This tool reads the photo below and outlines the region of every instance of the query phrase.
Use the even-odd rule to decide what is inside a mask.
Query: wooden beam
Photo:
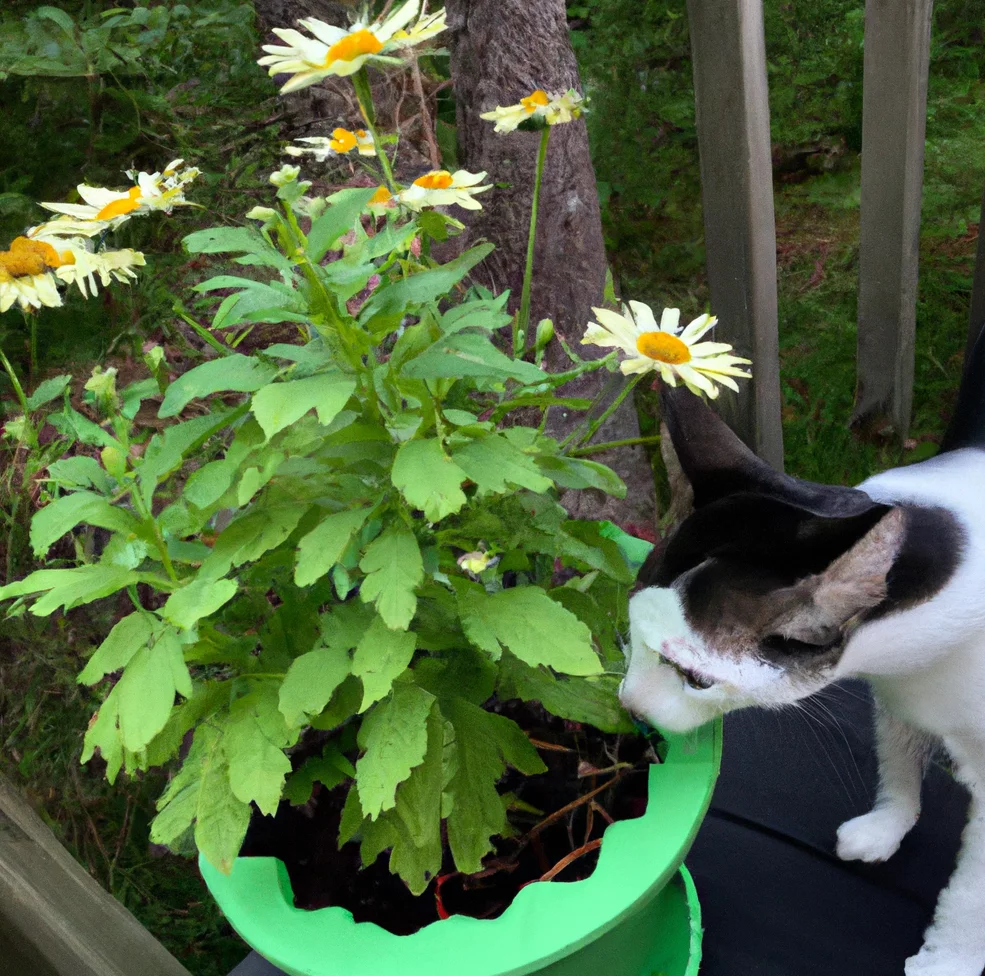
[[[932,7],[932,0],[866,0],[863,96],[860,276],[858,319],[858,375],[853,425],[869,435],[906,437],[912,404],[919,241]]]
[[[59,843],[51,831],[6,780],[0,777],[0,972],[20,976],[191,976],[185,968],[118,902],[98,885]]]
[[[969,363],[971,352],[975,342],[985,327],[985,193],[983,193],[982,204],[977,243],[976,259],[972,289],[968,341],[966,347],[965,362]]]
[[[721,319],[714,338],[732,343],[740,354],[753,360],[754,380],[740,383],[740,395],[723,392],[719,409],[724,419],[759,456],[781,471],[783,462],[777,326],[776,251],[768,97],[762,0],[688,0],[695,92],[708,275],[713,312]]]

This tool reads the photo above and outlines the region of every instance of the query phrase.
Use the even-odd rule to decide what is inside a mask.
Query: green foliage
[[[342,835],[358,837],[366,864],[390,847],[392,868],[418,893],[441,866],[443,820],[458,868],[474,872],[508,823],[497,785],[508,764],[531,776],[545,767],[516,723],[482,707],[497,691],[556,704],[558,714],[597,719],[607,728],[628,728],[604,670],[623,619],[631,574],[615,545],[590,525],[570,521],[556,499],[555,484],[584,483],[622,494],[625,486],[603,466],[567,458],[560,445],[535,427],[515,426],[501,432],[480,417],[551,399],[562,379],[497,349],[492,335],[504,323],[503,301],[467,288],[462,279],[490,248],[476,247],[443,266],[415,258],[410,246],[420,219],[392,214],[384,228],[360,220],[369,195],[360,190],[300,204],[300,188],[287,183],[277,193],[281,208],[256,228],[215,228],[190,234],[184,243],[192,254],[228,254],[257,273],[251,279],[222,274],[200,283],[199,292],[227,291],[214,310],[213,330],[231,329],[246,321],[296,322],[304,343],[220,356],[170,382],[161,352],[147,357],[155,373],[104,399],[107,420],[100,426],[66,405],[47,418],[99,452],[53,465],[49,502],[34,517],[30,540],[41,555],[80,525],[99,527],[110,536],[100,554],[83,554],[82,565],[45,568],[0,588],[0,597],[37,617],[116,594],[133,605],[91,657],[78,681],[100,686],[104,697],[86,733],[82,761],[102,756],[110,780],[174,760],[186,733],[193,732],[193,746],[160,801],[151,837],[181,850],[192,844],[227,871],[242,841],[252,807],[271,815],[283,798],[305,803],[316,782],[351,785]],[[288,753],[312,725],[330,734],[321,755],[294,772]],[[141,401],[161,393],[157,424],[150,432],[135,421]],[[362,288],[373,273],[379,282],[357,309],[350,304],[352,279]],[[307,236],[300,228],[295,205],[320,213]],[[567,597],[552,587],[556,563],[568,571]],[[318,260],[330,247],[342,253],[325,264]],[[43,393],[56,397],[62,378]]]

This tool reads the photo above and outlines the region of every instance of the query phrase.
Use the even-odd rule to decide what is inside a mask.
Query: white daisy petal
[[[623,375],[628,375],[639,374],[654,370],[657,366],[655,361],[645,357],[636,358],[623,360],[620,364],[620,369]]]
[[[333,45],[346,35],[347,31],[341,28],[331,25],[312,17],[302,19],[298,22],[320,41],[329,47]]]
[[[717,325],[718,319],[706,313],[691,321],[680,336],[682,340],[690,344],[697,341],[711,329]]]
[[[611,310],[593,307],[593,311],[600,325],[605,328],[615,336],[623,348],[633,357],[639,353],[636,346],[638,333],[634,325],[624,316]]]
[[[651,308],[646,304],[638,301],[630,300],[628,304],[632,317],[639,332],[657,331],[657,326],[656,321]]]
[[[676,308],[664,308],[661,315],[660,328],[661,331],[668,332],[676,334],[679,328],[680,314],[680,309]]]

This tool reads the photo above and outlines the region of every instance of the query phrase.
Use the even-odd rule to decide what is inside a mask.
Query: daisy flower
[[[370,211],[373,215],[378,217],[384,214],[395,206],[395,200],[390,190],[384,185],[380,185],[374,194],[369,200],[367,206]]]
[[[512,132],[524,122],[531,121],[550,126],[569,122],[577,118],[586,111],[583,97],[572,88],[562,94],[552,95],[541,89],[537,89],[514,105],[504,107],[500,106],[493,110],[479,115],[482,119],[495,122],[495,131],[503,133]]]
[[[400,59],[386,55],[424,41],[445,29],[444,16],[428,15],[408,30],[408,25],[418,14],[421,0],[409,0],[383,20],[368,21],[358,20],[346,30],[313,18],[302,19],[298,23],[314,36],[310,37],[296,30],[277,28],[273,31],[287,46],[265,45],[262,49],[269,53],[257,62],[268,67],[269,75],[288,74],[292,76],[281,89],[281,93],[288,93],[316,83],[329,76],[351,76],[371,60],[377,63],[400,63]]]
[[[366,130],[360,129],[352,131],[340,127],[334,130],[331,137],[303,137],[295,141],[308,144],[304,147],[298,146],[287,146],[284,151],[295,158],[308,153],[312,154],[318,163],[325,162],[329,156],[347,154],[356,148],[361,156],[376,156],[376,149],[372,137]]]
[[[57,251],[51,244],[32,240],[24,236],[19,236],[12,241],[8,249],[0,252],[0,312],[6,312],[16,303],[26,310],[43,307],[58,307],[63,303],[57,287],[57,280],[52,272],[63,264],[68,258],[67,253]]]
[[[445,170],[433,170],[420,177],[398,194],[398,199],[400,203],[412,210],[420,210],[425,207],[431,207],[456,204],[466,209],[477,210],[482,209],[480,203],[474,199],[474,195],[489,190],[491,185],[477,186],[486,176],[486,172],[475,174],[462,170],[451,173]]]
[[[161,172],[149,173],[132,170],[126,172],[135,185],[124,191],[117,191],[81,184],[76,188],[84,204],[46,203],[40,204],[49,210],[83,220],[100,221],[114,227],[134,214],[158,210],[169,212],[174,206],[187,204],[184,195],[184,187],[197,177],[201,171],[194,167],[180,168],[184,160],[175,159]]]
[[[671,386],[676,386],[678,378],[695,394],[706,394],[713,400],[719,393],[718,384],[739,392],[733,377],[750,378],[751,374],[735,367],[750,364],[750,360],[731,355],[732,346],[725,343],[698,341],[717,324],[717,318],[707,314],[700,315],[681,331],[680,326],[680,309],[664,308],[659,326],[649,305],[631,300],[621,314],[610,310],[593,308],[598,321],[588,325],[582,344],[621,349],[627,356],[619,365],[624,375],[655,371]]]

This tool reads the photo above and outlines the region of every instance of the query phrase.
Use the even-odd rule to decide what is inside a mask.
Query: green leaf
[[[228,719],[224,724],[225,738],[224,748],[229,761],[229,779],[234,797],[245,803],[255,802],[262,814],[271,815],[276,812],[284,788],[285,778],[291,771],[291,762],[282,750],[295,742],[298,735],[289,730],[277,706],[276,689],[265,688],[239,699],[232,705]]]
[[[406,376],[419,379],[455,378],[465,376],[481,377],[499,381],[514,379],[526,384],[539,384],[547,381],[549,377],[534,365],[520,360],[514,360],[499,351],[488,337],[473,333],[458,333],[438,340],[422,353],[405,365],[403,372]]]
[[[81,523],[85,523],[116,531],[127,533],[137,532],[141,525],[134,515],[125,509],[113,505],[103,496],[87,491],[79,491],[55,500],[36,512],[31,522],[30,539],[33,551],[37,557],[43,557],[53,543]]]
[[[202,565],[199,573],[204,577],[217,578],[226,574],[232,566],[238,566],[258,559],[266,552],[280,545],[289,537],[307,511],[307,506],[298,502],[268,503],[263,498],[259,504],[255,503],[247,513],[231,522],[218,537],[209,556]]]
[[[238,588],[237,581],[226,579],[218,580],[197,578],[170,595],[160,612],[163,617],[175,626],[186,630],[195,626],[199,620],[212,614],[234,597]]]
[[[238,263],[271,266],[283,271],[291,271],[292,262],[265,240],[255,227],[214,227],[190,233],[183,240],[184,247],[191,253],[226,253],[245,252],[245,257],[234,259]]]
[[[342,236],[352,230],[356,221],[365,209],[372,196],[377,192],[377,187],[367,189],[361,188],[344,190],[335,195],[331,203],[321,215],[313,221],[307,237],[306,253],[310,261],[314,263],[319,262],[338,240]]]
[[[498,432],[476,439],[453,451],[453,458],[471,480],[475,482],[481,492],[503,493],[511,486],[523,487],[538,493],[546,491],[551,487],[551,481],[540,472],[534,459],[527,455]]]
[[[62,9],[52,6],[45,5],[35,9],[35,16],[41,19],[46,19],[55,23],[67,34],[69,38],[74,40],[75,36],[76,26],[71,16]]]
[[[367,574],[360,587],[360,599],[366,603],[374,603],[387,627],[406,630],[416,611],[417,600],[414,591],[423,578],[423,562],[417,541],[410,529],[394,524],[368,546],[360,563],[360,569]]]
[[[104,494],[110,494],[112,489],[106,472],[95,458],[85,455],[79,455],[58,460],[48,466],[48,476],[61,486],[69,488],[87,488],[92,487]]]
[[[355,389],[355,379],[338,372],[328,372],[302,379],[270,384],[254,394],[252,405],[253,413],[268,439],[278,432],[298,420],[311,409],[315,409],[320,423],[326,427],[345,405]]]
[[[113,784],[122,766],[123,758],[123,747],[118,727],[118,714],[119,696],[115,687],[110,694],[90,720],[89,726],[85,734],[80,762],[84,764],[92,758],[97,748],[106,765],[106,778],[109,783]]]
[[[364,814],[372,820],[395,806],[397,786],[409,777],[412,769],[424,761],[427,745],[427,720],[435,700],[434,696],[413,684],[397,683],[388,698],[375,705],[364,717],[358,733],[358,743],[363,752],[356,764],[356,779],[360,802]]]
[[[555,456],[541,456],[537,460],[540,469],[557,484],[563,487],[575,489],[595,488],[617,498],[626,497],[626,485],[616,473],[606,466],[596,462],[575,458]]]
[[[469,639],[495,659],[499,658],[501,647],[507,647],[519,659],[534,667],[545,665],[559,672],[578,675],[598,674],[602,669],[587,626],[535,585],[507,589],[489,596],[472,587],[461,594],[461,612],[463,627]]]
[[[304,587],[312,584],[326,574],[339,560],[355,534],[364,524],[371,510],[365,508],[356,510],[339,512],[326,517],[299,542],[294,579],[296,585]]]
[[[122,450],[122,445],[109,433],[72,408],[68,408],[62,412],[50,415],[48,420],[59,432],[73,440],[86,444],[103,447],[108,446]]]
[[[161,419],[178,415],[191,400],[207,396],[221,391],[254,392],[273,380],[278,371],[276,367],[256,359],[238,354],[233,354],[222,358],[203,363],[182,375],[169,386],[158,414]]]
[[[456,259],[445,264],[439,268],[417,273],[377,289],[370,297],[360,311],[360,321],[364,322],[376,315],[398,315],[404,313],[409,306],[430,302],[447,293],[477,264],[495,249],[492,244],[483,244],[466,251]]]
[[[124,668],[140,648],[146,645],[155,630],[155,619],[149,614],[141,612],[134,612],[117,623],[94,653],[77,679],[80,684],[92,685],[108,674]]]
[[[560,553],[583,562],[592,568],[600,570],[613,579],[628,585],[634,582],[636,574],[628,565],[617,543],[601,534],[600,523],[588,520],[568,520],[563,523],[563,532],[558,535]]]
[[[70,383],[72,378],[70,374],[64,374],[44,380],[27,399],[28,410],[33,411],[62,395]]]
[[[164,727],[169,717],[178,690],[188,697],[192,694],[191,684],[176,632],[169,628],[159,634],[156,641],[137,650],[114,689],[119,701],[119,725],[122,742],[128,751],[137,752],[146,747]]]
[[[37,616],[46,616],[62,606],[68,609],[109,595],[131,584],[139,582],[141,578],[137,573],[113,565],[95,564],[69,569],[41,570],[33,573],[23,580],[0,587],[0,601],[19,596],[47,591],[31,608],[31,613]]]
[[[413,632],[391,630],[380,617],[375,617],[357,645],[352,661],[352,673],[361,679],[364,691],[360,712],[364,711],[374,702],[386,696],[390,691],[394,681],[410,664],[416,647],[416,636]]]
[[[320,756],[311,757],[304,762],[301,767],[288,777],[284,791],[284,797],[295,806],[303,805],[309,801],[315,783],[321,783],[325,789],[331,790],[355,776],[355,769],[335,742],[330,742],[325,747]]]
[[[496,787],[507,761],[528,775],[544,772],[546,768],[522,730],[512,720],[488,712],[462,699],[452,699],[442,703],[442,711],[454,729],[454,753],[453,772],[446,791],[452,796],[452,807],[447,818],[448,838],[457,869],[466,874],[482,870],[482,859],[492,848],[491,838],[502,833],[506,826],[506,811]]]
[[[504,310],[509,296],[509,292],[505,292],[493,300],[473,300],[454,306],[442,314],[440,321],[440,328],[444,334],[449,335],[467,328],[481,328],[492,333],[510,324],[512,317]]]
[[[392,469],[393,484],[400,490],[406,500],[413,508],[422,509],[429,522],[436,522],[447,515],[457,513],[465,504],[467,499],[460,487],[467,474],[452,460],[445,455],[438,439],[408,441],[399,447]]]
[[[505,655],[501,667],[498,694],[503,701],[512,698],[539,702],[553,715],[571,721],[588,724],[606,733],[621,733],[632,732],[634,728],[633,720],[622,707],[618,699],[619,676],[603,675],[592,678],[557,678],[545,669],[531,667],[509,655]]]
[[[390,822],[393,838],[389,864],[391,872],[398,874],[415,896],[422,894],[434,876],[440,872],[442,860],[441,804],[444,781],[444,723],[437,707],[432,707],[427,718],[427,748],[424,760],[412,770],[409,777],[397,788],[395,808],[382,816]]]
[[[186,483],[182,495],[183,500],[200,509],[208,508],[220,499],[230,487],[240,466],[235,462],[224,458],[207,464],[195,471]]]
[[[298,657],[291,663],[279,691],[279,708],[288,724],[293,727],[302,724],[307,716],[317,715],[326,707],[335,690],[350,673],[352,664],[348,648],[337,645],[317,648]]]

